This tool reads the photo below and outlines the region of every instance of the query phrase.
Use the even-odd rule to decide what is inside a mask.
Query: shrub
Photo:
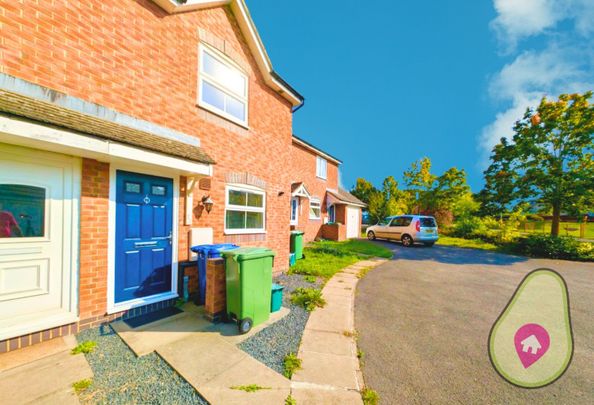
[[[313,311],[317,307],[323,308],[326,303],[325,299],[322,297],[322,293],[320,289],[310,288],[303,288],[301,287],[296,289],[292,292],[291,301],[294,304],[300,306],[304,308],[309,312]]]
[[[545,235],[532,235],[520,239],[514,244],[509,246],[510,250],[516,253],[529,256],[569,260],[594,261],[594,244],[581,242],[573,238],[564,236],[556,237]]]
[[[283,374],[285,377],[290,379],[295,371],[301,369],[301,359],[299,359],[294,353],[290,353],[285,356],[283,363],[284,363],[284,370]]]

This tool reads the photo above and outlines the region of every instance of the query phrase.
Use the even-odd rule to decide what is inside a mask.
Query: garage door
[[[347,207],[347,238],[355,238],[360,237],[360,208],[352,207]]]
[[[76,321],[76,287],[73,276],[77,255],[73,245],[73,230],[77,224],[75,208],[78,202],[75,179],[79,179],[77,161],[70,157],[0,144],[0,340],[69,323]]]

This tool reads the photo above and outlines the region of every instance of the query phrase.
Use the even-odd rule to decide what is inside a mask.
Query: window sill
[[[251,130],[248,124],[241,121],[203,102],[199,101],[196,105],[197,107],[213,114],[220,118],[221,118],[242,128],[247,130]]]
[[[312,221],[320,221],[322,220],[321,216],[320,218],[311,218],[310,216],[309,220]]]
[[[327,181],[327,177],[321,177],[317,175],[316,174],[316,178],[324,181]]]

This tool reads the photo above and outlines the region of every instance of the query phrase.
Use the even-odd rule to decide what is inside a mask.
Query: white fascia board
[[[338,167],[339,166],[343,163],[341,161],[312,146],[305,142],[295,137],[292,137],[293,142],[309,150],[331,162],[335,163]]]
[[[161,153],[150,151],[119,143],[84,135],[71,131],[48,126],[32,122],[19,118],[0,114],[0,142],[15,144],[65,154],[107,161],[123,160],[137,162],[142,164],[161,167],[179,172],[183,174],[198,174],[206,176],[212,176],[212,165],[194,162]]]

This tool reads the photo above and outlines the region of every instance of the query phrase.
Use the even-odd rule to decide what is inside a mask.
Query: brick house
[[[2,1],[0,11],[0,352],[8,351],[107,322],[123,316],[132,316],[170,305],[177,296],[179,265],[190,258],[189,246],[201,243],[230,243],[269,247],[276,251],[275,272],[288,268],[292,176],[285,167],[292,155],[292,113],[303,104],[303,98],[274,71],[243,0],[212,1],[188,0],[184,5],[172,0],[90,0],[82,2],[58,0],[33,2]]]
[[[291,179],[291,229],[303,231],[306,242],[318,239],[343,240],[360,237],[362,216],[362,209],[366,205],[348,192],[340,187],[339,174],[339,168],[341,161],[300,138],[294,135],[291,150],[291,163],[290,167]]]

